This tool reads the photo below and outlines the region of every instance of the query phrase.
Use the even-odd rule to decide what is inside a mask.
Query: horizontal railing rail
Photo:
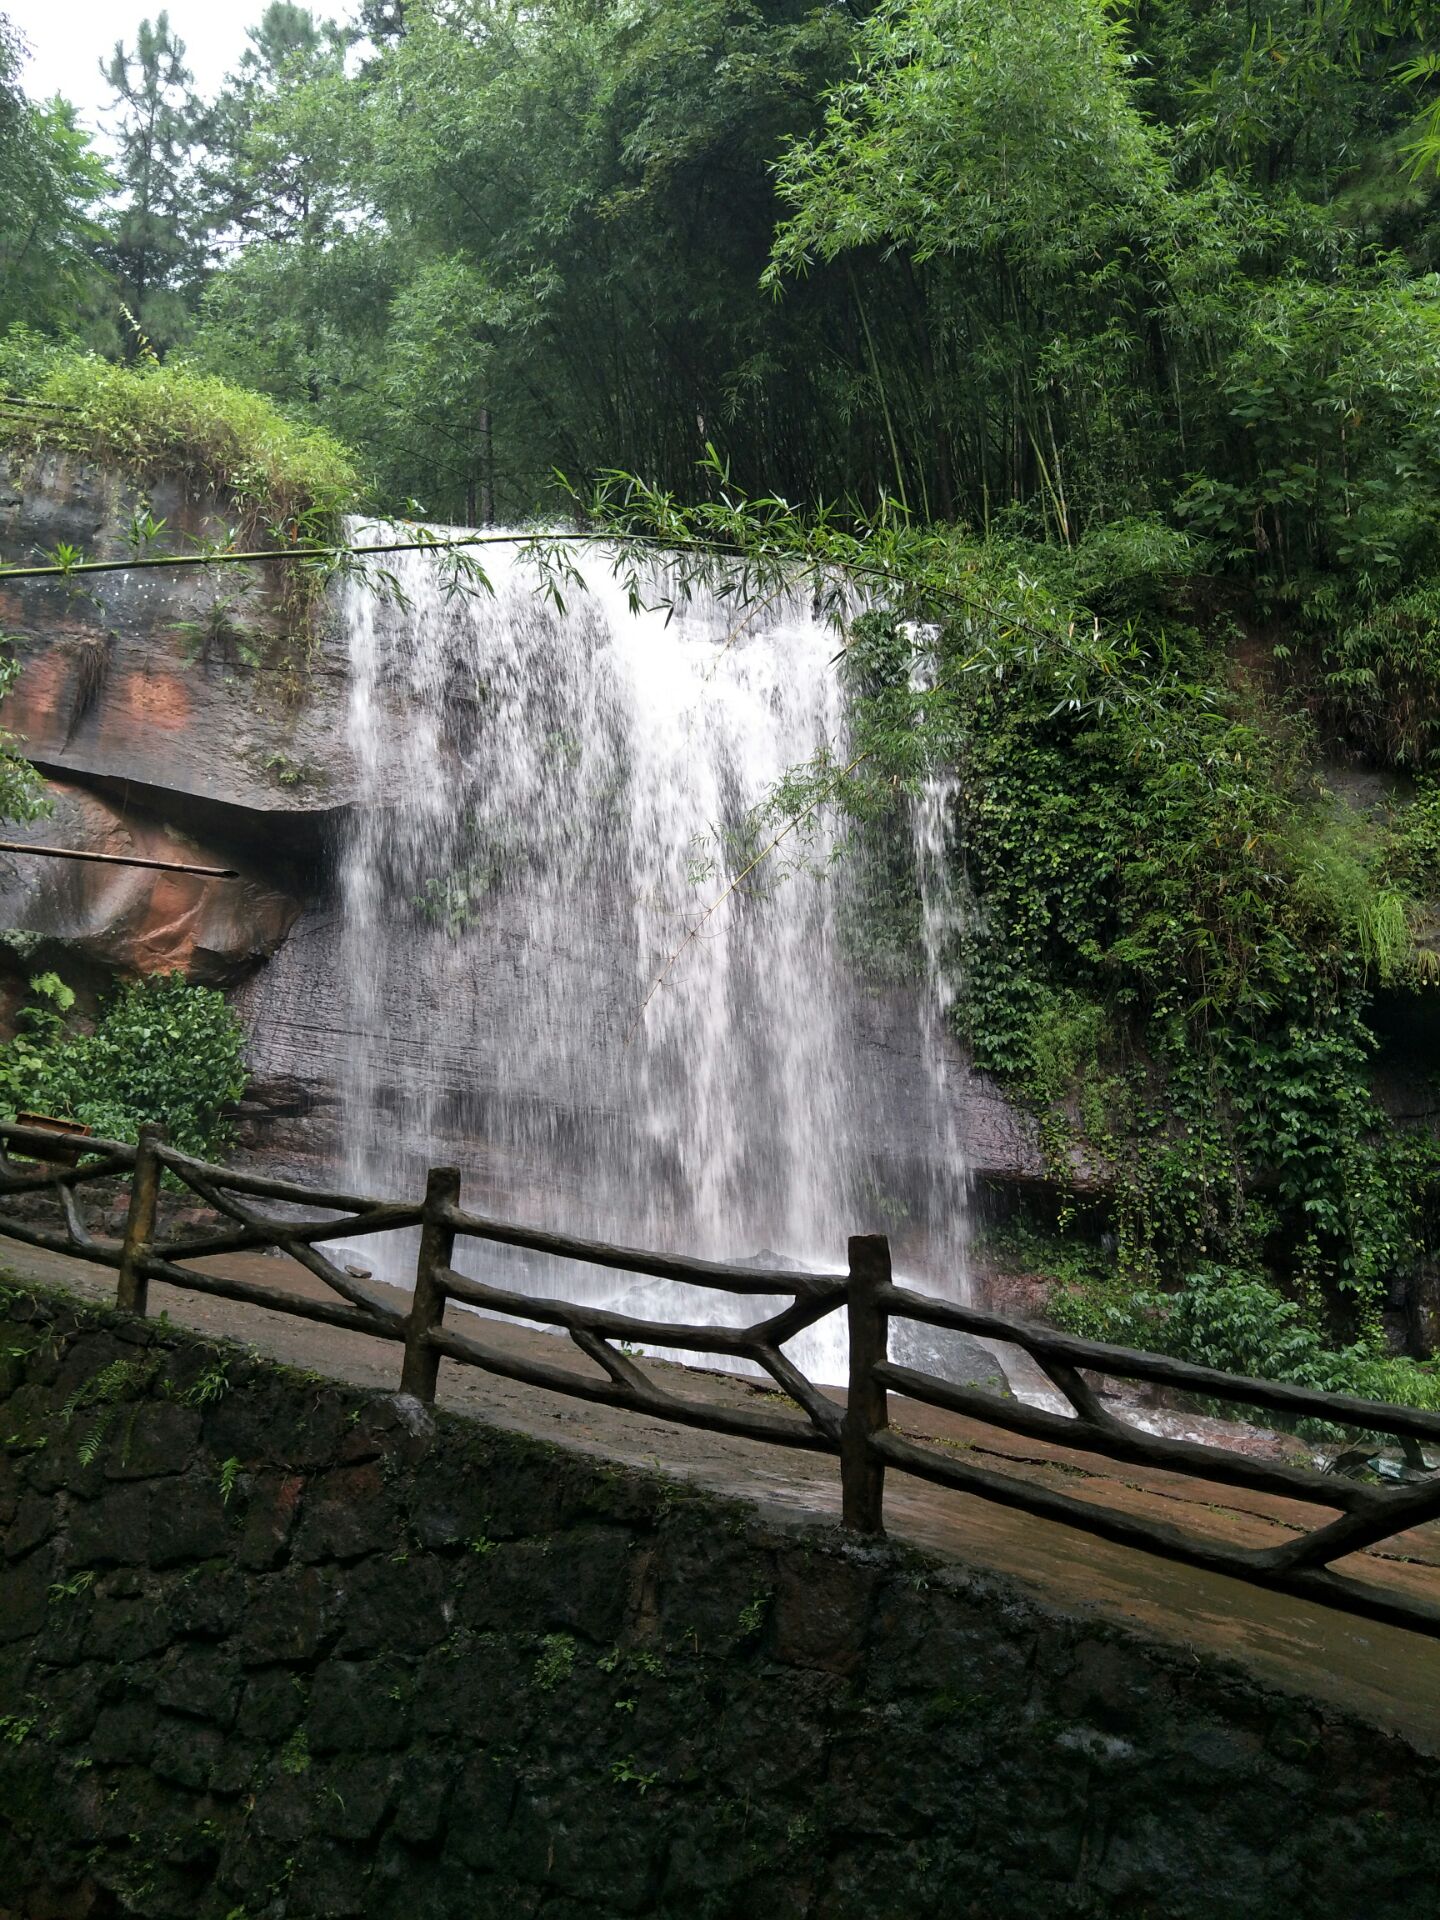
[[[895,1285],[884,1237],[853,1236],[845,1273],[778,1271],[630,1248],[471,1214],[460,1207],[460,1174],[432,1169],[421,1204],[396,1202],[230,1169],[180,1152],[148,1126],[135,1146],[17,1123],[0,1123],[0,1235],[115,1270],[119,1306],[143,1315],[152,1281],[379,1338],[401,1345],[400,1387],[433,1404],[442,1358],[549,1392],[729,1436],[839,1457],[843,1525],[864,1532],[882,1532],[887,1467],[1142,1552],[1378,1620],[1440,1636],[1440,1568],[1433,1573],[1434,1598],[1392,1578],[1371,1549],[1440,1517],[1440,1472],[1390,1487],[1139,1428],[1111,1411],[1092,1382],[1097,1375],[1398,1440],[1412,1468],[1426,1469],[1422,1443],[1440,1444],[1440,1414],[1223,1372],[1163,1356],[1104,1345]],[[954,1448],[891,1426],[891,1395],[1056,1448],[1331,1511],[1308,1528],[1288,1511],[1255,1517],[1288,1530],[1278,1544],[1250,1545],[1170,1523],[1045,1483],[1024,1459],[982,1464],[979,1447]],[[454,1263],[457,1240],[502,1245],[755,1301],[757,1317],[742,1326],[675,1321],[523,1292],[469,1275]],[[1065,1413],[951,1381],[889,1359],[890,1323],[898,1318],[1014,1346],[1027,1353],[1063,1399]],[[771,1380],[793,1411],[746,1406],[655,1378],[638,1348],[657,1348],[750,1363]],[[330,1258],[327,1243],[419,1228],[413,1292],[405,1308],[363,1268]],[[850,1357],[843,1405],[806,1376],[783,1351],[784,1344],[838,1310],[846,1313]],[[449,1301],[493,1317],[555,1328],[591,1367],[587,1372],[484,1338],[483,1321],[445,1322]],[[194,1262],[277,1249],[323,1284],[321,1298]],[[116,1178],[130,1181],[124,1231],[119,1239],[94,1233],[81,1213],[80,1190]],[[167,1182],[201,1200],[219,1222],[157,1235],[160,1193]],[[15,1218],[4,1203],[50,1194],[59,1204],[61,1224]]]
[[[1059,1331],[891,1286],[883,1295],[883,1304],[893,1316],[1013,1343],[1030,1352],[1044,1370],[1047,1361],[1176,1389],[1201,1398],[1223,1398],[1297,1418],[1311,1415],[1335,1425],[1386,1431],[1440,1442],[1440,1413],[1230,1373],[1165,1356],[1091,1342]]]

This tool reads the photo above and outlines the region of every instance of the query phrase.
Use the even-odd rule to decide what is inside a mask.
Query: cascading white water
[[[930,1283],[957,1286],[963,1175],[945,1111],[943,1074],[931,1077],[934,1112],[902,1116],[927,1151],[898,1156],[863,993],[837,933],[844,869],[820,820],[796,859],[770,859],[687,943],[687,930],[748,856],[749,812],[786,770],[844,739],[844,699],[832,663],[836,637],[793,605],[748,614],[701,594],[679,615],[634,611],[598,556],[559,612],[511,547],[487,550],[493,597],[448,597],[429,557],[402,555],[397,570],[407,605],[387,604],[361,584],[346,589],[352,680],[350,727],[362,798],[342,856],[342,982],[354,1045],[341,1077],[348,1176],[364,1191],[414,1193],[425,1166],[449,1159],[463,1166],[467,1206],[583,1235],[715,1257],[842,1268],[848,1233],[887,1227],[918,1199],[933,1226]],[[685,1319],[753,1318],[755,1303],[471,1245],[462,1264],[532,1293],[555,1292]],[[815,1378],[843,1378],[843,1326],[836,1315],[788,1349]],[[933,898],[937,849],[917,825],[922,893]],[[408,1278],[414,1252],[391,1248],[391,1278]]]

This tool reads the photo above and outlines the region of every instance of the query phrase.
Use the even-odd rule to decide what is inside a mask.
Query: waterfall
[[[757,849],[752,810],[787,770],[845,741],[835,635],[795,604],[745,610],[702,592],[678,612],[633,611],[599,555],[557,609],[512,546],[486,549],[492,596],[451,595],[425,554],[397,558],[403,605],[352,582],[344,591],[351,674],[349,730],[361,791],[342,852],[337,978],[348,1057],[337,1064],[347,1178],[362,1190],[413,1195],[431,1163],[460,1165],[467,1207],[586,1236],[760,1264],[843,1268],[848,1233],[896,1229],[908,1255],[949,1293],[959,1287],[962,1178],[942,1070],[899,1078],[883,1031],[900,1017],[894,994],[880,1010],[845,952],[841,910],[847,870],[823,817],[770,858],[688,939],[702,912]],[[456,1263],[503,1284],[678,1318],[753,1318],[755,1303],[479,1244],[464,1245]],[[918,809],[915,854],[928,935],[942,867],[944,794]],[[788,1349],[816,1378],[843,1378],[843,1325],[835,1315]],[[413,1243],[365,1253],[397,1281],[413,1270]],[[944,1038],[910,998],[924,1058],[939,1059]]]

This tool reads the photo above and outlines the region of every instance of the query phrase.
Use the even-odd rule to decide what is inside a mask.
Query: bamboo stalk
[[[25,854],[102,864],[111,864],[211,878],[232,879],[240,877],[237,869],[200,866],[188,863],[170,862],[138,856],[127,856],[20,842],[0,841],[0,852]]]
[[[127,560],[76,561],[68,565],[0,566],[0,582],[21,579],[67,578],[81,574],[125,572],[147,569],[187,570],[221,564],[263,563],[417,552],[438,554],[457,549],[494,544],[525,545],[528,536],[505,533],[477,533],[441,541],[429,540],[394,541],[360,546],[338,544],[252,550],[225,550],[212,553],[138,556]],[[603,544],[608,536],[586,533],[549,533],[544,536],[545,544]],[[625,538],[659,546],[674,544],[631,534]]]

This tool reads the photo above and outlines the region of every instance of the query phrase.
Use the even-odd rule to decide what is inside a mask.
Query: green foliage
[[[610,1764],[609,1776],[612,1782],[618,1785],[634,1785],[642,1796],[660,1781],[659,1771],[646,1771],[640,1768],[635,1756],[631,1755],[614,1761]]]
[[[16,322],[0,334],[0,392],[7,396],[31,395],[55,366],[73,355],[73,348],[23,323]]]
[[[53,807],[43,781],[32,765],[19,754],[14,736],[0,729],[0,821],[28,821],[47,815]],[[11,637],[0,631],[0,699],[13,687],[19,672],[18,665],[10,655]]]
[[[100,233],[94,219],[97,200],[113,185],[103,161],[91,149],[90,136],[79,128],[74,108],[58,98],[39,105],[26,99],[21,89],[25,51],[7,16],[0,13],[0,178],[6,186],[0,202],[0,333],[14,323],[63,333],[71,329],[74,306],[87,295],[97,277],[91,250]]]
[[[333,529],[335,519],[354,500],[358,477],[347,453],[325,432],[294,424],[265,399],[215,378],[171,365],[114,366],[92,356],[67,356],[43,371],[32,397],[59,411],[24,411],[0,417],[0,440],[24,451],[52,447],[115,464],[138,479],[179,476],[196,488],[231,498],[240,508],[288,539],[297,527],[309,538]]]
[[[141,1361],[117,1360],[99,1370],[80,1385],[68,1398],[61,1409],[61,1417],[68,1424],[80,1409],[94,1405],[110,1405],[138,1391],[146,1382],[150,1371]]]
[[[1028,264],[1065,264],[1107,240],[1159,184],[1160,151],[1127,89],[1123,24],[1104,0],[1025,0],[999,8],[984,0],[887,0],[866,16],[856,38],[857,77],[828,91],[824,132],[788,147],[779,170],[782,196],[795,211],[777,234],[776,269],[789,270],[865,245],[901,243],[921,262],[936,254],[996,255]]]
[[[247,45],[206,120],[196,188],[208,227],[232,243],[237,238],[275,245],[311,244],[334,231],[336,213],[321,113],[298,105],[297,96],[321,100],[342,75],[346,33],[287,0],[271,0],[257,24],[246,31]]]
[[[89,1466],[98,1456],[119,1413],[121,1404],[138,1396],[148,1384],[154,1373],[154,1362],[116,1360],[93,1375],[71,1394],[60,1413],[68,1428],[81,1410],[90,1408],[95,1410],[76,1446],[77,1458],[81,1466]]]
[[[534,1667],[532,1681],[536,1688],[544,1692],[553,1691],[571,1677],[579,1648],[571,1635],[559,1634],[546,1636],[541,1642],[541,1650]]]
[[[488,6],[465,0],[458,6],[414,8],[358,71],[294,73],[256,105],[250,133],[309,172],[330,224],[289,246],[263,240],[218,274],[207,296],[197,355],[291,401],[312,407],[373,463],[388,498],[461,519],[477,509],[493,468],[498,513],[519,519],[547,498],[554,464],[576,472],[624,459],[678,480],[717,422],[755,447],[806,447],[822,375],[809,348],[808,326],[829,327],[824,298],[773,304],[759,287],[777,212],[770,168],[784,137],[813,125],[820,85],[843,68],[848,27],[840,10],[731,0],[683,0],[661,7]]]
[[[1365,982],[1392,983],[1416,970],[1407,899],[1358,854],[1353,836],[1307,800],[1300,766],[1283,743],[1196,686],[1178,682],[1142,733],[1122,706],[1100,722],[1076,723],[1049,708],[1047,692],[1018,681],[980,697],[964,742],[970,776],[960,800],[960,830],[979,910],[963,944],[968,991],[957,1013],[977,1060],[1033,1104],[1059,1157],[1076,1136],[1108,1163],[1118,1191],[1122,1265],[1144,1277],[1204,1251],[1242,1257],[1267,1244],[1313,1300],[1315,1310],[1367,1325],[1383,1283],[1414,1260],[1410,1223],[1383,1176],[1373,1142],[1386,1128],[1369,1090]]]
[[[469,862],[441,875],[428,876],[413,903],[428,924],[442,929],[452,938],[458,938],[469,929],[486,910],[500,876],[499,860]]]
[[[1433,401],[1436,357],[1440,342],[1440,278],[1410,279],[1398,263],[1334,286],[1298,276],[1226,289],[1240,310],[1216,394],[1230,440],[1228,471],[1194,483],[1181,510],[1211,536],[1283,574],[1310,560],[1350,571],[1358,588],[1379,592],[1423,562],[1436,497],[1432,471],[1437,444]]]
[[[1418,787],[1410,803],[1393,810],[1383,856],[1383,872],[1387,882],[1424,900],[1440,900],[1440,781],[1431,780]]]
[[[154,1120],[166,1125],[172,1144],[195,1155],[213,1152],[225,1139],[221,1110],[244,1090],[243,1029],[219,991],[189,984],[177,973],[149,977],[120,987],[87,1034],[64,1022],[66,990],[53,974],[32,980],[32,990],[53,1004],[27,1008],[18,1037],[0,1049],[0,1088],[11,1113],[21,1107],[82,1120],[101,1137],[134,1141],[142,1124]]]
[[[48,1597],[51,1604],[55,1605],[77,1598],[93,1586],[96,1576],[94,1572],[88,1570],[75,1575],[67,1581],[53,1583],[48,1590]]]
[[[1298,1306],[1256,1275],[1214,1266],[1191,1273],[1177,1291],[1137,1290],[1117,1276],[1058,1288],[1050,1301],[1051,1318],[1066,1331],[1109,1344],[1169,1354],[1182,1360],[1239,1375],[1273,1380],[1410,1407],[1440,1409],[1440,1373],[1394,1355],[1373,1339],[1343,1348],[1329,1347],[1305,1321]]]
[[[1440,580],[1423,576],[1388,594],[1350,592],[1332,583],[1311,581],[1301,631],[1318,657],[1322,675],[1323,709],[1338,735],[1381,764],[1421,773],[1440,759]]]
[[[201,1407],[218,1402],[229,1390],[230,1385],[225,1362],[215,1361],[203,1369],[188,1388],[176,1396],[182,1404]]]
[[[129,359],[153,353],[152,340],[163,348],[184,332],[205,253],[205,237],[194,200],[190,161],[199,109],[191,89],[192,75],[184,63],[185,45],[171,30],[166,12],[140,22],[133,50],[118,41],[101,71],[112,91],[117,174],[124,198],[110,212],[103,251],[115,281],[119,319],[124,320],[123,349]]]
[[[741,1611],[737,1623],[737,1636],[743,1640],[755,1638],[761,1633],[773,1601],[773,1593],[762,1590],[757,1592]]]

